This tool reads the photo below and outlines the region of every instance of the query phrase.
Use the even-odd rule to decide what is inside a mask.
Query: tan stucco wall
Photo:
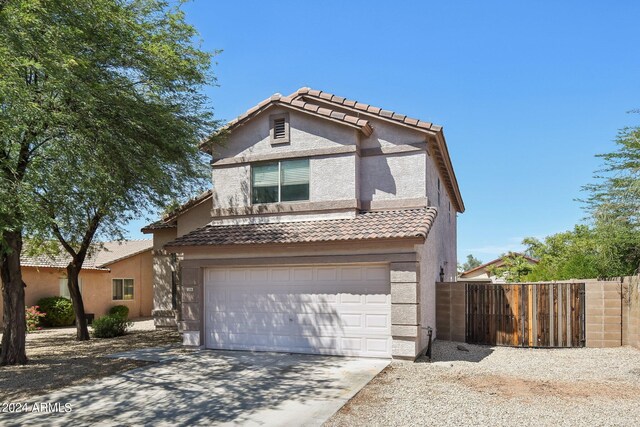
[[[241,157],[250,155],[308,150],[315,149],[341,147],[349,145],[355,145],[358,137],[356,129],[340,124],[332,124],[326,120],[280,107],[268,109],[268,110],[239,127],[235,128],[233,133],[229,135],[223,145],[215,149],[214,158]],[[269,132],[270,128],[269,115],[288,113],[290,126],[290,144],[276,145],[271,145]]]
[[[444,269],[446,281],[454,281],[456,276],[456,214],[444,181],[441,177],[433,157],[428,154],[427,137],[424,133],[374,118],[367,118],[372,123],[373,133],[367,137],[354,129],[283,108],[273,108],[234,129],[223,145],[213,152],[214,160],[234,158],[244,162],[252,156],[288,154],[308,150],[346,148],[358,146],[358,151],[345,152],[310,157],[310,202],[321,202],[329,210],[331,201],[353,201],[365,206],[397,200],[414,203],[413,207],[429,205],[438,207],[438,215],[425,244],[416,245],[412,250],[418,254],[420,267],[417,271],[419,287],[419,346],[426,345],[427,327],[435,328],[435,284],[439,279],[440,266]],[[250,166],[245,163],[233,164],[214,164],[212,171],[213,190],[212,207],[224,209],[251,206],[251,188]],[[187,252],[185,259],[208,259],[238,257],[286,256],[288,250],[276,246],[254,248],[208,247]],[[157,252],[154,264],[155,308],[167,314],[170,307],[170,267],[166,253]],[[333,218],[338,214],[345,215],[354,214],[355,209],[347,208],[342,211],[319,211],[290,213],[284,203],[281,211],[267,215],[255,215],[250,221],[271,222],[300,219],[313,220]],[[269,115],[288,112],[290,123],[290,144],[271,145]],[[356,247],[350,246],[344,253],[339,246],[330,246],[336,255],[350,253],[355,254],[370,251],[375,244],[364,243]],[[163,243],[169,241],[167,231],[154,234],[154,248],[159,251]],[[185,219],[178,218],[178,236],[197,228],[192,224],[185,225]],[[207,212],[193,210],[193,215],[207,221],[211,219]],[[442,180],[440,187],[440,204],[437,199],[437,178]],[[314,245],[312,250],[326,251],[327,245]],[[235,219],[221,219],[221,223],[229,223]],[[399,149],[412,151],[398,153]]]
[[[96,317],[106,314],[113,305],[126,305],[130,311],[129,318],[147,317],[151,315],[153,301],[152,278],[152,251],[147,251],[115,263],[109,266],[111,271],[83,270],[80,275],[85,312],[94,313]],[[59,279],[66,277],[65,269],[48,268],[22,267],[23,279],[27,286],[25,290],[25,302],[27,306],[35,305],[40,298],[60,295]],[[134,300],[126,301],[112,301],[112,278],[134,278]],[[0,294],[0,305],[3,299]]]
[[[213,206],[212,201],[209,199],[190,209],[178,217],[177,226],[177,236],[181,236],[206,225],[211,221],[211,210]]]
[[[360,197],[362,201],[402,199],[425,197],[426,193],[426,178],[425,163],[426,151],[408,153],[361,157],[360,162],[360,174],[361,178]]]

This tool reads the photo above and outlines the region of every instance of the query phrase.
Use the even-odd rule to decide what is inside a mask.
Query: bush
[[[42,329],[39,325],[41,320],[46,314],[39,311],[39,306],[35,305],[37,306],[26,307],[25,312],[26,324],[27,332],[33,332],[37,330]]]
[[[47,297],[39,300],[37,304],[42,312],[46,313],[46,317],[42,318],[42,323],[46,326],[72,326],[75,319],[75,316],[71,300],[63,297]]]
[[[118,315],[106,315],[94,320],[91,326],[93,329],[93,335],[97,338],[110,338],[125,335],[127,328],[133,325],[133,323]]]
[[[113,306],[109,311],[108,314],[114,316],[119,316],[125,318],[123,319],[128,319],[129,309],[127,306],[121,305],[115,305],[117,306]]]

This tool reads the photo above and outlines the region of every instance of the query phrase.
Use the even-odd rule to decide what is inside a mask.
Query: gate
[[[585,312],[584,283],[548,283],[476,284],[466,283],[466,342],[478,344],[532,347],[583,347],[585,342],[584,316]]]

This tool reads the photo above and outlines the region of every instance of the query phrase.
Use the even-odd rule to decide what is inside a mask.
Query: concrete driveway
[[[320,425],[334,413],[387,365],[390,361],[375,359],[362,359],[277,353],[258,353],[203,350],[191,353],[133,352],[131,356],[145,360],[160,360],[159,363],[82,385],[67,388],[47,395],[35,397],[19,410],[26,412],[0,414],[1,425],[197,425]]]

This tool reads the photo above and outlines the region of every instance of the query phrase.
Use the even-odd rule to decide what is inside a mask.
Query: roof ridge
[[[328,92],[320,90],[312,89],[308,87],[302,87],[288,97],[298,98],[308,96],[330,103],[359,110],[366,113],[412,126],[436,132],[442,129],[443,127],[423,120],[413,118],[387,110],[375,106],[332,94]]]

